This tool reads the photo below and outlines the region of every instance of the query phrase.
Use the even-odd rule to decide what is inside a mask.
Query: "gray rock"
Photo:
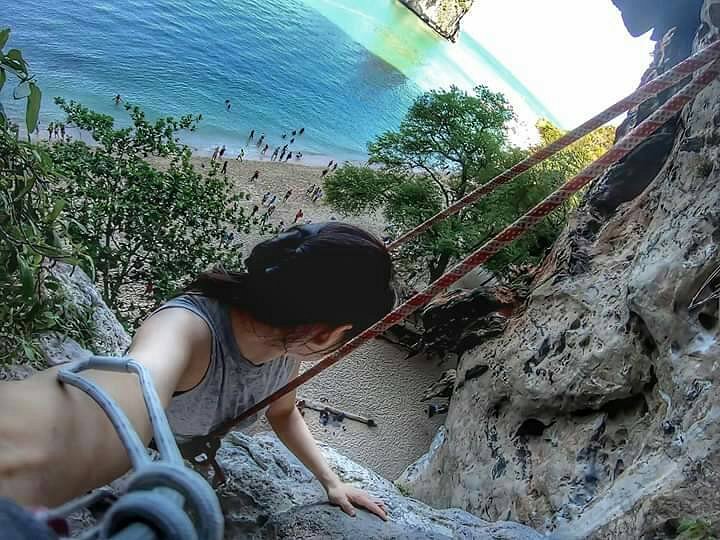
[[[75,267],[62,263],[57,263],[51,270],[53,277],[58,280],[71,303],[90,309],[93,334],[88,349],[83,348],[74,340],[56,333],[50,333],[40,337],[40,341],[49,364],[55,365],[72,360],[78,360],[92,353],[102,355],[122,355],[130,344],[131,338],[117,319],[115,315],[104,302],[94,283],[90,279],[79,267]]]
[[[469,11],[473,4],[474,0],[400,0],[400,2],[413,12],[430,27],[444,37],[455,42],[460,29],[460,21]]]
[[[356,518],[350,518],[340,510],[329,505],[322,487],[296,458],[271,434],[261,434],[253,437],[236,432],[227,437],[218,455],[229,481],[218,491],[226,518],[226,539],[352,539],[479,539],[536,540],[542,537],[530,528],[509,522],[490,523],[458,509],[436,510],[420,502],[403,496],[393,484],[341,455],[328,446],[321,445],[322,452],[335,472],[345,481],[366,490],[386,503],[390,518],[386,523],[367,512],[359,511]]]
[[[718,299],[689,310],[692,297],[706,298],[720,286],[718,280],[702,286],[720,262],[720,169],[715,165],[720,159],[720,81],[716,81],[685,109],[666,164],[643,188],[620,200],[611,215],[595,216],[590,204],[580,209],[542,266],[524,310],[513,315],[503,334],[465,353],[458,367],[457,380],[482,365],[490,369],[455,389],[446,423],[446,440],[402,482],[413,495],[434,505],[459,507],[485,519],[511,519],[564,538],[675,538],[681,521],[703,520],[715,537],[720,529],[720,332]],[[720,0],[706,0],[702,12],[704,26],[695,44],[698,48],[720,37]]]

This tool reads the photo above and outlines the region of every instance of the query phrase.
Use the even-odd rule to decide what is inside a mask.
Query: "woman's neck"
[[[230,318],[234,337],[241,354],[248,360],[255,364],[262,364],[273,360],[282,355],[285,351],[282,345],[283,339],[278,330],[268,325],[258,322],[247,313],[231,307],[230,312]]]

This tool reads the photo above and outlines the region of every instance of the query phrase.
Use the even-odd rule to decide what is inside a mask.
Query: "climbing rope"
[[[695,72],[695,77],[668,101],[617,143],[605,154],[513,223],[423,290],[410,298],[373,325],[291,381],[244,412],[237,418],[223,424],[217,431],[228,431],[236,424],[261,410],[284,395],[294,390],[367,342],[375,338],[422,307],[465,275],[488,260],[506,246],[531,229],[571,197],[624,157],[677,114],[720,74],[720,40],[701,51],[669,72],[641,88],[642,92],[637,92],[610,109],[618,111],[611,119],[629,108],[631,103],[639,103]],[[527,163],[538,163],[561,149],[558,144],[554,143],[477,190],[446,210],[404,235],[392,245],[396,246],[416,236],[434,223],[455,213],[519,174],[520,165],[530,167]],[[564,138],[564,147],[577,140],[590,124],[599,127],[600,115]]]
[[[720,56],[720,41],[717,41],[675,66],[670,70],[642,86],[634,92],[552,143],[520,162],[462,198],[447,208],[438,213],[389,244],[388,249],[392,251],[415,238],[436,224],[456,214],[466,207],[473,204],[530,169],[534,166],[541,163],[618,116],[680,82]]]

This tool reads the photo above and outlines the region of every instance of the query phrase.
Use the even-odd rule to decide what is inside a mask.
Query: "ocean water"
[[[199,130],[184,137],[198,152],[209,153],[216,145],[225,144],[232,156],[244,145],[249,130],[264,133],[271,145],[282,145],[281,134],[305,126],[305,134],[297,139],[292,149],[302,151],[310,164],[332,159],[364,160],[367,141],[382,132],[396,127],[412,102],[422,91],[454,84],[467,89],[482,82],[507,93],[523,118],[554,116],[474,38],[463,34],[456,45],[443,40],[395,0],[125,0],[101,1],[15,0],[1,23],[13,29],[10,46],[22,48],[44,93],[40,128],[63,117],[52,103],[53,95],[78,100],[95,109],[125,121],[124,111],[114,105],[113,98],[118,93],[127,101],[139,104],[151,115],[203,114]],[[5,88],[2,98],[11,115],[21,113]],[[224,100],[231,99],[231,111],[225,110]],[[255,158],[252,144],[246,152]]]

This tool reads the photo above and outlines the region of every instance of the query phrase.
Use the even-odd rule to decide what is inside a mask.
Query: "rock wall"
[[[460,21],[469,11],[473,4],[474,0],[398,0],[404,5],[412,11],[434,30],[447,39],[455,41],[460,29]]]
[[[341,455],[326,445],[321,448],[330,465],[344,481],[365,489],[385,502],[390,518],[386,523],[365,511],[358,511],[357,517],[351,518],[338,509],[329,506],[323,488],[294,456],[290,454],[274,435],[264,434],[252,437],[235,432],[226,438],[218,455],[219,461],[228,474],[228,483],[218,491],[226,520],[226,539],[251,540],[315,539],[352,540],[444,540],[541,540],[542,536],[529,528],[510,522],[490,523],[458,509],[436,510],[420,502],[404,497],[393,484]]]
[[[715,82],[684,110],[682,115],[598,183],[562,236],[535,279],[529,300],[510,320],[505,331],[462,356],[445,428],[429,455],[408,470],[399,482],[414,495],[438,505],[459,507],[487,520],[512,519],[566,538],[675,538],[682,521],[706,521],[717,536],[720,526],[720,360],[718,299],[711,296],[720,284],[714,273],[720,266],[720,82]],[[720,38],[720,0],[704,0],[699,33],[696,24],[689,39],[679,27],[650,26],[663,29],[653,70],[684,42],[693,41],[696,48]],[[635,111],[635,121],[648,113]],[[674,3],[649,2],[658,7]]]

